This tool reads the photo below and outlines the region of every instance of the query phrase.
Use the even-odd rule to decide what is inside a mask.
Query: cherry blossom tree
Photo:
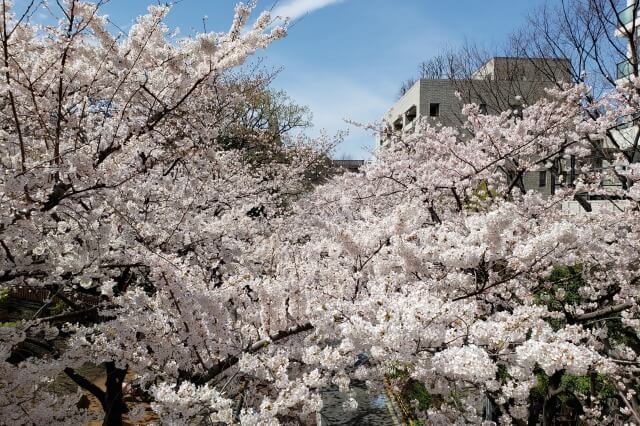
[[[399,371],[424,386],[433,398],[420,415],[434,424],[469,424],[493,421],[503,424],[550,423],[559,414],[560,400],[569,401],[585,423],[593,424],[639,423],[639,249],[637,138],[626,144],[599,136],[615,134],[623,119],[639,111],[638,79],[597,100],[584,85],[549,91],[548,98],[525,108],[521,114],[482,115],[477,105],[466,106],[464,129],[418,125],[414,134],[402,135],[359,174],[343,174],[309,190],[309,171],[323,160],[328,141],[285,140],[268,146],[268,156],[220,143],[230,117],[247,103],[241,92],[225,82],[225,73],[285,33],[265,13],[249,24],[252,5],[238,5],[230,31],[179,38],[163,23],[169,7],[153,6],[124,35],[112,30],[99,11],[101,4],[68,0],[52,11],[56,25],[34,24],[35,3],[18,12],[2,1],[1,171],[0,285],[44,291],[67,307],[61,314],[49,315],[45,306],[28,319],[0,329],[0,420],[6,424],[80,423],[98,415],[83,408],[82,393],[90,392],[103,407],[104,424],[117,425],[140,414],[140,405],[127,404],[122,395],[131,386],[165,424],[215,423],[255,425],[311,423],[322,404],[319,391],[333,383],[349,396],[349,381],[362,378],[372,389]],[[524,172],[546,169],[560,173],[558,164],[573,156],[578,170],[551,197],[523,190]],[[104,390],[80,372],[87,363],[105,368]],[[65,375],[78,385],[78,393],[61,394],[52,383]],[[28,342],[52,342],[38,357],[24,350]],[[257,127],[250,132],[260,148],[272,138],[267,125],[264,142]],[[605,168],[592,164],[594,150],[612,166]],[[580,212],[560,208],[573,201],[583,207]],[[596,196],[613,209],[595,208]],[[619,183],[610,190],[601,185],[604,180]]]
[[[357,377],[374,381],[400,372],[423,384],[431,396],[431,406],[421,414],[433,424],[469,424],[493,421],[502,424],[549,424],[561,414],[561,397],[586,424],[640,424],[638,392],[640,333],[638,257],[638,218],[636,138],[603,141],[602,135],[610,134],[638,111],[638,80],[634,80],[595,102],[588,88],[582,85],[549,91],[548,98],[526,108],[521,119],[509,113],[485,116],[475,104],[465,107],[466,125],[462,130],[421,123],[413,134],[398,135],[390,148],[381,150],[362,175],[345,175],[300,203],[300,218],[313,214],[317,218],[310,228],[297,227],[308,240],[305,257],[296,254],[294,264],[305,265],[305,294],[319,291],[329,298],[314,308],[324,321],[315,328],[323,336],[341,336],[337,346],[316,345],[307,349],[307,358],[321,363],[328,370],[349,371],[357,354],[366,351],[369,363],[354,370]],[[575,176],[550,196],[524,189],[521,176],[528,171],[554,169],[557,162],[573,157],[577,167]],[[593,165],[594,150],[611,160],[609,168]],[[579,212],[560,208],[570,202],[582,206]],[[607,189],[602,182],[618,182]]]
[[[291,202],[308,188],[308,171],[325,156],[303,140],[276,141],[259,163],[240,149],[230,149],[218,141],[230,116],[247,101],[241,92],[225,82],[227,71],[243,63],[248,56],[284,35],[285,29],[273,26],[268,12],[261,15],[249,26],[252,4],[238,6],[229,32],[178,37],[163,23],[170,7],[152,6],[124,35],[110,27],[108,17],[100,15],[101,4],[69,0],[54,7],[31,2],[21,11],[2,1],[3,82],[0,91],[2,170],[1,280],[2,286],[48,290],[51,300],[63,300],[67,309],[59,315],[45,316],[45,307],[18,325],[0,328],[0,419],[6,424],[81,423],[93,414],[76,407],[79,395],[61,395],[51,383],[63,373],[97,398],[104,410],[104,424],[119,424],[128,408],[123,401],[123,383],[128,374],[168,423],[190,422],[194,417],[229,422],[238,417],[223,386],[214,386],[219,375],[238,363],[239,353],[259,351],[268,339],[278,341],[309,328],[306,322],[268,317],[268,296],[261,297],[260,281],[272,267],[269,255],[272,236]],[[106,391],[77,372],[86,363],[105,366]],[[34,340],[65,343],[52,345],[49,356],[25,356],[24,341]],[[304,393],[286,399],[284,408],[297,405],[316,407],[314,398],[303,402]],[[32,18],[42,7],[52,15],[53,25],[37,25]],[[242,412],[251,418],[250,405],[245,403]]]

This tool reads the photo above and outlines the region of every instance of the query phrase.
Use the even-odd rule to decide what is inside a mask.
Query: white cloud
[[[331,136],[342,130],[347,130],[349,134],[341,145],[336,148],[335,158],[340,158],[343,154],[356,159],[367,159],[375,144],[375,139],[370,133],[346,123],[344,119],[350,119],[363,124],[373,123],[381,119],[384,113],[390,106],[389,100],[379,94],[380,86],[384,86],[384,82],[378,82],[370,85],[364,84],[356,79],[334,73],[306,72],[289,76],[287,80],[287,92],[299,104],[309,106],[313,114],[314,129],[307,129],[304,133],[312,137],[318,136],[323,129]],[[395,89],[395,81],[391,84]]]
[[[284,18],[288,18],[292,20],[296,19],[314,11],[343,1],[344,0],[284,0],[280,5],[279,3],[272,12],[272,16],[279,16]]]

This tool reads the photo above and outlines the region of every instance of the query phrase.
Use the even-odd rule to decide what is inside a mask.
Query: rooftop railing
[[[618,14],[618,19],[622,26],[625,26],[630,23],[634,20],[634,10],[635,10],[639,9],[637,5],[632,4],[624,9],[620,12]]]
[[[633,66],[629,60],[625,60],[617,64],[616,69],[617,67],[617,73],[616,71],[617,76],[616,79],[621,79],[626,78],[633,74],[634,70]]]

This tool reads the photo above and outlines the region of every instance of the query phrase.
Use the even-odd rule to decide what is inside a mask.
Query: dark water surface
[[[351,395],[344,394],[339,391],[337,386],[333,386],[322,392],[323,406],[318,419],[319,426],[361,426],[395,426],[401,424],[396,417],[391,414],[389,402],[384,394],[373,394],[369,392],[364,383],[352,382],[351,389]],[[347,410],[342,406],[352,395],[359,405],[356,410]]]

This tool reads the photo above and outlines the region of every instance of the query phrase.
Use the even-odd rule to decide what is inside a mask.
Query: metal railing
[[[358,171],[365,164],[365,160],[331,160],[331,164],[333,168],[350,170],[351,171]]]
[[[637,5],[633,4],[624,9],[620,12],[618,14],[618,19],[622,26],[625,26],[630,23],[634,20],[634,12],[638,7]]]
[[[628,77],[634,73],[634,67],[629,60],[624,60],[616,65],[617,75],[616,79],[622,79]]]

